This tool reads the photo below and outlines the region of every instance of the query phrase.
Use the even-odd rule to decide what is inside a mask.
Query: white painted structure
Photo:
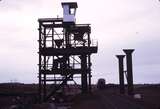
[[[76,19],[75,16],[76,12],[76,8],[78,7],[76,2],[64,2],[62,3],[63,13],[63,22],[66,23],[75,23]]]

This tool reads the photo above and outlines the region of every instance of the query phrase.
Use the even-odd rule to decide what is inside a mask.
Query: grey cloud
[[[28,6],[28,8],[32,7],[36,7],[41,4],[41,2],[44,0],[4,0],[2,1],[1,2],[0,7],[1,11],[21,11],[24,7]]]

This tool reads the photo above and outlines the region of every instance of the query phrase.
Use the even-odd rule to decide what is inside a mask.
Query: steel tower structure
[[[97,53],[98,46],[97,41],[95,42],[91,40],[90,35],[91,31],[91,27],[90,24],[76,24],[74,20],[76,19],[66,20],[66,18],[65,17],[71,16],[67,15],[69,16],[65,16],[62,18],[42,18],[38,19],[39,25],[39,41],[38,39],[39,45],[39,77],[38,75],[39,81],[39,96],[41,101],[45,101],[51,98],[59,89],[63,88],[63,86],[67,84],[68,81],[72,81],[75,77],[76,75],[80,76],[81,80],[81,87],[82,93],[85,93],[91,90],[91,54],[93,53]],[[69,10],[70,15],[74,15],[70,17],[75,17],[75,11],[71,14],[72,9],[76,9],[77,7],[77,3],[75,2],[70,2],[68,3],[62,3],[65,12],[68,5],[69,9],[68,12]],[[47,86],[48,83],[51,83],[55,85],[55,87],[51,89],[48,89]],[[66,14],[66,12],[63,13]]]

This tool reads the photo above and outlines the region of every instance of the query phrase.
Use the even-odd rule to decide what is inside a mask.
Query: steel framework
[[[81,87],[82,93],[85,93],[91,90],[91,54],[93,53],[97,53],[98,44],[97,41],[94,41],[90,39],[91,28],[89,24],[66,24],[63,22],[63,18],[40,18],[39,20],[38,18],[39,26],[39,41],[38,39],[39,45],[39,77],[38,75],[39,81],[39,96],[41,101],[45,101],[51,98],[59,89],[63,88],[63,86],[67,84],[68,81],[72,81],[75,77],[76,75],[80,76],[81,80]],[[55,85],[56,87],[49,89],[48,90],[47,85],[49,82]]]

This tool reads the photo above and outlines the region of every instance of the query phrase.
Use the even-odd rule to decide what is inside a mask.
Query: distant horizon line
[[[0,86],[2,84],[27,84],[25,85],[30,84],[38,84],[38,82],[36,83],[27,83],[23,82],[25,83],[19,82],[0,82]],[[160,83],[136,83],[133,85],[160,85]],[[119,83],[106,83],[106,85],[119,85]],[[94,83],[91,85],[96,85],[98,83]],[[69,85],[73,85],[73,83],[69,83]],[[76,83],[78,84],[76,85],[82,85],[80,84]],[[52,84],[51,82],[50,84]],[[125,85],[127,85],[126,83]]]

